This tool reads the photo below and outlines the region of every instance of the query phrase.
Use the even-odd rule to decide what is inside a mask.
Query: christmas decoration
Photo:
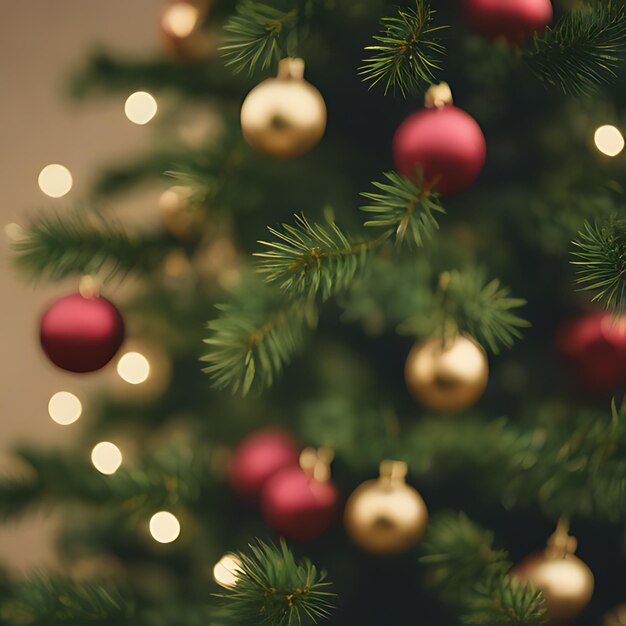
[[[164,226],[174,236],[183,241],[191,241],[198,238],[202,232],[203,212],[198,203],[192,201],[192,189],[182,186],[172,186],[161,194],[158,202],[161,218]]]
[[[520,43],[535,33],[542,34],[545,28],[552,20],[553,12],[550,0],[508,0],[504,2],[500,0],[463,0],[463,10],[468,21],[474,30],[488,38],[505,37],[509,42]]]
[[[584,562],[574,555],[577,545],[576,539],[568,535],[567,524],[561,521],[555,533],[551,536],[544,552],[533,554],[525,558],[512,570],[511,575],[522,583],[530,582],[543,593],[548,617],[553,622],[561,622],[573,619],[587,606],[593,594],[594,586],[594,575]]]
[[[275,474],[267,483],[262,491],[261,504],[263,516],[268,526],[288,539],[298,541],[310,541],[322,535],[332,524],[335,518],[339,496],[337,489],[330,480],[330,463],[332,459],[332,452],[326,449],[315,450],[308,448],[302,452],[300,459],[300,467],[288,467]]]
[[[165,49],[174,57],[181,60],[191,60],[204,58],[211,52],[212,46],[206,32],[202,27],[210,6],[208,0],[177,0],[168,4],[161,13],[160,27]]]
[[[484,350],[469,336],[457,335],[452,338],[434,338],[415,344],[407,358],[405,369],[406,384],[417,400],[428,408],[440,411],[461,411],[471,406],[480,398],[486,387],[488,380],[488,363]]]
[[[363,482],[350,496],[346,504],[344,515],[344,522],[347,533],[357,545],[367,551],[377,554],[390,554],[402,552],[409,549],[421,539],[428,521],[428,512],[424,501],[416,489],[406,484],[407,465],[403,462],[393,461],[383,461],[380,466],[380,478]]]
[[[626,323],[622,320],[616,319],[608,312],[597,312],[586,315],[563,326],[557,334],[556,342],[557,348],[568,360],[576,377],[584,388],[589,392],[602,393],[615,391],[626,384]]]
[[[457,194],[471,186],[480,174],[486,159],[486,144],[484,136],[478,124],[470,115],[453,105],[450,89],[446,83],[442,83],[429,89],[425,97],[425,108],[412,114],[403,121],[396,131],[393,140],[393,158],[398,172],[407,178],[415,179],[422,171],[424,190],[434,189],[443,195]]]
[[[295,442],[289,434],[278,429],[268,429],[256,432],[245,438],[236,449],[230,463],[230,483],[235,492],[243,499],[250,501],[257,501],[265,484],[276,472],[288,467],[297,467],[299,455]]]
[[[110,361],[123,343],[125,333],[124,322],[117,308],[105,298],[94,295],[85,298],[80,292],[59,299],[48,308],[41,319],[40,328],[40,340],[42,348],[50,360],[59,367],[68,371],[84,373],[100,369]]]
[[[297,58],[287,58],[280,61],[277,77],[265,80],[249,92],[244,101],[241,110],[241,126],[244,137],[253,148],[271,157],[285,159],[296,157],[312,149],[322,138],[326,125],[326,106],[323,98],[317,89],[304,79],[304,60]]]

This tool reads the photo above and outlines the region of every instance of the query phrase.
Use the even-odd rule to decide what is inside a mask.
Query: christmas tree
[[[89,197],[64,213],[41,211],[12,235],[15,261],[23,275],[53,281],[73,279],[77,288],[44,308],[40,329],[41,345],[52,364],[81,376],[108,367],[123,380],[89,398],[87,428],[73,449],[16,449],[27,471],[0,479],[0,513],[7,522],[45,505],[66,516],[58,543],[66,571],[0,577],[0,625],[147,626],[345,624],[439,624],[524,625],[565,622],[625,624],[626,412],[620,394],[626,386],[626,224],[623,210],[625,81],[620,61],[626,39],[626,4],[621,0],[461,0],[457,2],[290,0],[178,0],[164,5],[161,24],[163,50],[153,58],[134,59],[100,51],[75,72],[71,91],[78,100],[113,93],[125,96],[127,118],[142,125],[154,117],[155,149],[103,167]],[[119,197],[148,181],[161,185],[158,229],[123,223],[111,211]],[[80,400],[66,392],[51,400],[50,417],[67,425],[80,416]],[[211,122],[200,132],[179,132],[184,113],[201,108]],[[40,177],[41,188],[58,197],[68,189],[58,166]]]

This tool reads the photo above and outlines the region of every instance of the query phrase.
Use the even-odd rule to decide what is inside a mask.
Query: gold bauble
[[[579,614],[587,605],[591,599],[594,588],[594,577],[588,566],[581,560],[573,554],[554,556],[547,551],[530,555],[520,562],[511,572],[512,577],[524,583],[529,582],[544,594],[546,612],[549,619],[553,622],[562,622],[571,620]]]
[[[287,58],[280,61],[277,77],[265,80],[250,91],[243,103],[241,110],[241,125],[243,134],[248,143],[259,152],[275,158],[286,159],[298,156],[312,149],[321,139],[325,131],[327,114],[325,102],[319,91],[304,79],[304,63],[302,59]]]
[[[346,504],[344,515],[344,522],[347,533],[358,546],[369,552],[382,555],[402,552],[409,549],[421,539],[428,521],[428,510],[418,491],[405,483],[407,468],[405,463],[385,460],[381,465],[380,478],[364,482],[350,496]]]
[[[180,240],[189,241],[196,239],[202,234],[203,212],[198,203],[193,201],[191,188],[183,186],[173,186],[162,192],[158,202],[162,223],[169,232]]]
[[[439,411],[461,411],[473,405],[483,393],[488,381],[488,363],[484,350],[471,338],[461,335],[457,335],[450,339],[433,338],[416,344],[408,355],[405,368],[405,377],[408,388],[418,401],[426,407]]]

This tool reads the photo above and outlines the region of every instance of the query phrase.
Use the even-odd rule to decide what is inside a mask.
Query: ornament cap
[[[299,462],[301,469],[312,479],[319,482],[325,482],[330,480],[330,466],[334,457],[334,452],[331,448],[325,447],[317,449],[310,447],[303,449],[300,455]]]
[[[407,463],[402,461],[390,460],[385,460],[381,462],[379,469],[380,478],[392,482],[405,482],[408,471]]]
[[[569,522],[565,517],[558,520],[556,531],[549,537],[544,553],[547,558],[554,559],[561,559],[574,554],[577,548],[577,539],[569,534]]]
[[[450,87],[447,82],[442,82],[437,85],[432,85],[427,91],[425,95],[424,106],[427,108],[435,108],[440,109],[448,105],[453,104],[453,99]]]
[[[101,282],[95,276],[91,275],[85,275],[80,278],[79,284],[79,292],[83,298],[89,299],[100,296],[100,292]]]
[[[280,60],[278,66],[277,78],[282,79],[302,80],[304,77],[305,64],[304,59],[300,58],[287,57]]]

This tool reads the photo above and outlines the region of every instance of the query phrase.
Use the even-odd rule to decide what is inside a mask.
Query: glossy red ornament
[[[404,120],[395,133],[392,147],[394,163],[398,172],[407,178],[415,179],[420,169],[423,171],[425,188],[432,188],[444,195],[456,194],[466,189],[474,183],[483,168],[486,158],[486,142],[481,129],[472,116],[452,104],[447,104],[440,107],[426,108],[412,114]]]
[[[521,43],[535,33],[542,34],[546,26],[552,21],[553,11],[550,0],[462,0],[463,11],[468,22],[475,31],[491,39],[502,37],[513,43]]]
[[[123,343],[125,332],[124,322],[117,308],[108,300],[100,296],[83,297],[79,292],[59,299],[49,307],[42,317],[40,327],[40,340],[42,348],[50,360],[59,367],[68,371],[84,373],[100,369],[110,361]]]
[[[275,531],[289,540],[300,541],[310,541],[320,536],[331,527],[337,513],[339,494],[333,483],[328,480],[317,480],[298,467],[282,469],[271,478],[263,489],[261,503],[263,517],[268,525]]]
[[[287,467],[293,467],[298,465],[299,452],[294,440],[289,434],[278,429],[269,429],[256,432],[243,439],[235,451],[230,464],[230,483],[234,491],[243,499],[253,502],[259,499],[263,486],[275,473]]]

